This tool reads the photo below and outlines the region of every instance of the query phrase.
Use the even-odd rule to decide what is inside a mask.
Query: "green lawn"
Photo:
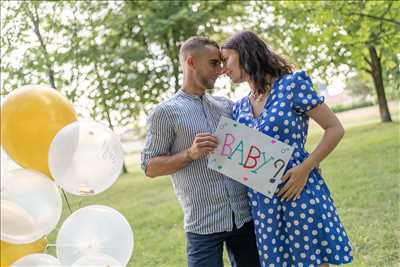
[[[389,124],[374,124],[357,127],[347,130],[345,137],[338,147],[322,165],[323,174],[332,192],[338,208],[339,213],[350,237],[353,246],[354,258],[354,266],[397,266],[400,261],[399,251],[400,233],[400,211],[399,206],[400,196],[400,141],[399,122]],[[315,136],[309,140],[312,145],[316,140]]]
[[[354,252],[354,266],[396,266],[400,260],[399,252],[400,228],[399,202],[400,184],[399,176],[400,172],[400,140],[399,123],[374,123],[348,128],[345,137],[337,148],[326,161],[322,163],[323,175],[329,185],[337,205],[338,211],[350,237]],[[102,204],[116,208],[126,217],[133,227],[135,238],[135,247],[133,256],[128,266],[156,267],[181,266],[186,266],[185,239],[182,223],[183,217],[181,209],[175,197],[169,178],[164,177],[153,179],[145,178],[136,161],[129,167],[133,172],[123,176],[108,190],[98,196],[83,198],[69,196],[73,210],[91,204]],[[320,136],[320,132],[313,132],[309,138],[308,145],[310,149],[314,147]],[[50,235],[50,242],[54,243],[58,228]],[[62,221],[69,215],[69,211],[65,209]],[[48,251],[54,255],[54,247]]]

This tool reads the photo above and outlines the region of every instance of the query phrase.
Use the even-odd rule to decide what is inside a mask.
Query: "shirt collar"
[[[181,89],[178,92],[178,94],[189,99],[193,100],[197,100],[201,101],[204,100],[208,100],[208,96],[209,97],[207,93],[203,93],[205,94],[200,97],[200,96],[190,94],[186,92]]]

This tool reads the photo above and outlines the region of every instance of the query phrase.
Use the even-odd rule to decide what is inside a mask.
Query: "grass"
[[[399,207],[400,199],[400,127],[399,123],[374,123],[362,124],[346,129],[346,135],[335,151],[321,165],[326,180],[336,202],[341,219],[346,228],[353,246],[354,263],[349,266],[396,266],[400,261],[399,251],[400,229],[400,211]],[[107,191],[97,196],[84,198],[69,196],[73,210],[92,204],[108,205],[117,209],[125,216],[132,226],[134,232],[135,244],[133,256],[128,266],[177,267],[186,266],[185,237],[183,229],[183,214],[174,194],[169,177],[162,177],[154,179],[145,178],[136,161],[130,164],[131,173],[124,175]],[[311,149],[315,146],[321,135],[320,131],[311,129],[307,147]],[[60,225],[49,237],[50,243],[54,243]],[[69,211],[65,208],[61,222],[69,215]],[[48,252],[55,254],[54,247]],[[398,111],[394,117],[398,119]]]
[[[348,130],[344,139],[336,150],[332,153],[327,161],[322,163],[323,174],[332,192],[338,208],[339,213],[348,233],[353,246],[354,262],[352,266],[396,266],[400,261],[399,251],[400,229],[399,211],[400,195],[400,164],[399,123],[373,124],[356,127]],[[316,136],[312,136],[309,144],[315,144]]]
[[[169,179],[165,177],[154,179],[145,178],[141,170],[137,167],[133,172],[119,178],[117,182],[107,191],[97,196],[82,198],[70,195],[67,195],[73,210],[89,205],[94,204],[111,206],[122,213],[132,226],[134,233],[135,244],[133,256],[128,266],[182,266],[186,260],[184,251],[185,247],[184,241],[185,239],[183,228],[183,214],[173,192]],[[54,243],[57,228],[50,237],[50,242]],[[62,221],[70,214],[69,210],[65,209],[63,215]],[[49,253],[54,254],[54,249]]]

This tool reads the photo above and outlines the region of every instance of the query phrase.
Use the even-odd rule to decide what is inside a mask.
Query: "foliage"
[[[61,91],[73,102],[79,113],[108,123],[111,128],[133,124],[159,102],[167,98],[180,88],[181,79],[178,52],[183,41],[193,35],[205,35],[222,42],[231,32],[240,29],[251,29],[265,37],[278,51],[288,55],[298,65],[313,72],[313,76],[322,77],[329,81],[336,72],[354,75],[362,75],[362,80],[375,81],[369,73],[374,71],[369,53],[369,46],[376,48],[382,68],[380,72],[390,97],[398,97],[400,83],[399,22],[396,16],[400,11],[400,2],[384,1],[354,1],[338,2],[320,1],[272,2],[259,1],[241,2],[222,0],[218,1],[102,1],[94,3],[89,1],[1,1],[1,40],[1,94],[5,95],[24,84],[46,83]],[[227,89],[233,90],[235,86],[227,85]]]
[[[325,78],[327,80],[339,72],[347,74],[365,72],[371,76],[378,98],[378,102],[384,115],[381,119],[390,121],[390,115],[387,109],[384,89],[384,82],[388,85],[399,84],[400,74],[400,34],[400,22],[397,15],[400,11],[400,2],[394,1],[344,1],[340,2],[324,1],[273,1],[267,5],[263,2],[259,2],[254,7],[254,12],[268,14],[274,18],[274,23],[264,28],[261,22],[257,28],[259,32],[267,32],[274,43],[278,43],[295,62],[303,68],[307,69],[316,76]]]
[[[317,74],[326,78],[333,74],[334,67],[342,66],[342,70],[337,69],[336,71],[366,70],[368,57],[367,45],[372,44],[379,48],[385,67],[386,78],[393,77],[400,73],[398,68],[400,60],[398,53],[400,46],[400,37],[398,33],[400,25],[400,21],[397,20],[397,15],[400,10],[400,3],[390,1],[349,1],[343,2],[315,1],[277,2],[273,1],[268,5],[261,3],[255,6],[254,12],[267,14],[274,17],[274,23],[263,28],[263,23],[258,23],[258,32],[265,32],[271,36],[269,39],[274,39],[277,44],[300,65],[311,70],[316,69]],[[272,12],[269,5],[273,6]]]
[[[370,83],[358,75],[350,78],[346,80],[346,85],[345,90],[350,92],[350,94],[354,97],[360,98],[364,100],[366,100],[367,97],[372,95],[373,94],[373,90]]]
[[[86,111],[90,110],[91,117],[108,122],[111,129],[116,125],[124,126],[133,123],[141,113],[148,112],[153,105],[179,89],[180,85],[178,50],[182,42],[192,35],[215,35],[215,27],[225,23],[228,14],[235,15],[241,6],[227,5],[225,1],[133,1],[119,2],[103,1],[95,3],[84,1],[60,1],[54,2],[37,1],[33,2],[1,3],[2,10],[6,14],[2,21],[2,56],[2,72],[3,76],[1,88],[3,96],[25,83],[49,83],[51,71],[55,80],[54,87],[62,91],[78,106]],[[34,21],[39,26],[44,45],[36,33],[37,42],[30,42],[35,33]],[[35,21],[28,19],[27,14],[34,14]],[[21,60],[15,60],[17,54],[21,55]]]

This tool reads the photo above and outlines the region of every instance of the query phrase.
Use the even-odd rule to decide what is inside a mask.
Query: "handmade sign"
[[[221,117],[215,133],[220,143],[214,153],[210,155],[208,163],[209,168],[219,172],[271,198],[280,182],[288,162],[293,152],[294,148],[284,143],[225,117]]]

